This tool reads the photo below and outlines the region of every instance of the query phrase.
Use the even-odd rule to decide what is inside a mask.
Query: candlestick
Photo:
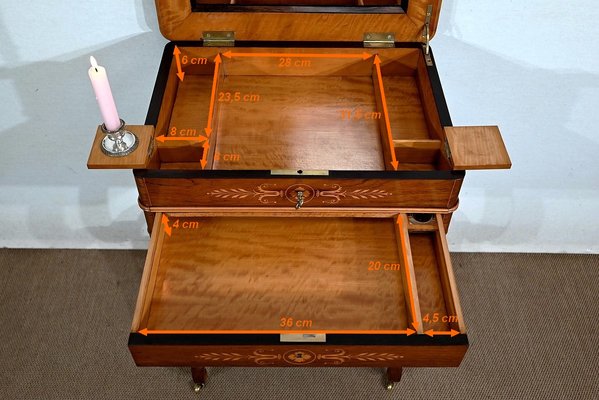
[[[91,66],[88,72],[104,122],[101,127],[102,131],[106,135],[102,141],[102,150],[104,154],[114,157],[125,156],[134,151],[137,147],[139,141],[135,134],[125,129],[125,122],[119,118],[105,68],[98,65],[96,59],[92,56],[90,59]]]
[[[102,141],[102,146],[101,148],[104,154],[113,157],[118,157],[125,156],[133,152],[137,148],[139,141],[135,134],[125,129],[125,122],[121,119],[119,122],[119,127],[115,130],[108,130],[105,124],[101,124],[101,129],[106,135]]]
[[[90,78],[105,126],[108,130],[113,131],[118,130],[121,124],[112,93],[105,68],[99,65],[93,55],[90,59],[91,66],[88,71],[88,74]]]

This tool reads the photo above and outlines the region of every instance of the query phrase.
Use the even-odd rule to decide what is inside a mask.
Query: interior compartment
[[[157,124],[156,136],[180,136],[179,140],[166,140],[157,145],[162,168],[201,169],[200,161],[205,160],[205,169],[226,170],[393,170],[393,154],[399,165],[397,170],[449,170],[449,164],[441,151],[444,135],[421,48],[363,49],[310,49],[181,47],[181,69],[185,74],[183,82],[177,77],[177,61],[172,59]],[[380,58],[380,75],[374,63],[375,55]],[[222,61],[217,71],[215,61],[217,54]],[[206,130],[209,125],[211,130],[209,140]]]
[[[168,215],[170,235],[166,234],[161,215],[157,215],[132,330],[169,331],[173,330],[194,331],[198,333],[262,331],[268,333],[284,329],[279,326],[281,318],[292,318],[303,323],[300,330],[364,332],[371,333],[406,330],[417,323],[419,331],[456,329],[464,333],[456,290],[445,277],[452,276],[449,259],[437,252],[435,244],[445,235],[433,226],[429,232],[412,233],[408,224],[398,225],[397,217],[339,217],[326,214],[322,217],[272,216],[211,216],[191,217]],[[452,324],[422,324],[421,315],[412,313],[413,309],[426,313],[440,313],[439,317],[458,314],[461,322]],[[408,279],[416,280],[414,285],[407,284]],[[406,228],[407,236],[400,232]]]

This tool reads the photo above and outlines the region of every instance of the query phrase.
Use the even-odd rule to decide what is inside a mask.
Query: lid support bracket
[[[422,36],[425,41],[423,45],[424,51],[424,55],[427,66],[433,66],[433,63],[430,51],[430,27],[433,10],[433,5],[428,5],[427,8],[425,21],[424,30]]]

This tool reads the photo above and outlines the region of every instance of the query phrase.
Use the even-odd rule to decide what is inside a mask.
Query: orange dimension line
[[[203,136],[182,137],[167,137],[163,135],[159,135],[161,136],[156,137],[156,140],[162,143],[166,141],[199,141],[197,142],[205,141],[208,139],[207,138]]]
[[[169,220],[165,213],[162,215],[162,219],[161,221],[164,226],[164,230],[167,235],[170,236],[171,236],[172,232],[172,228],[168,225]]]
[[[137,332],[145,336],[155,334],[174,334],[178,335],[193,334],[368,334],[372,335],[379,334],[400,334],[411,335],[415,333],[415,331],[409,328],[405,330],[380,330],[376,331],[370,330],[300,330],[150,330],[146,329],[140,330]]]
[[[391,164],[396,171],[397,171],[399,164],[396,157],[395,149],[393,143],[393,139],[388,110],[386,97],[383,84],[382,75],[380,67],[380,58],[375,54],[374,62],[375,68],[380,89],[381,98],[383,109],[384,118],[387,130],[388,139],[392,160]]]
[[[406,279],[407,279],[411,310],[413,319],[412,325],[417,329],[418,323],[415,321],[416,317],[415,304],[413,295],[413,291],[410,274],[408,266],[409,262],[407,255],[407,247],[405,234],[404,229],[403,220],[400,214],[397,218],[397,224],[399,225],[400,239],[404,260],[404,264],[406,273]]]
[[[177,67],[177,75],[182,82],[184,79],[185,74],[182,70],[181,64],[180,57],[181,52],[177,45],[175,46],[173,54],[175,55]]]
[[[209,138],[212,132],[212,124],[214,108],[215,103],[216,91],[218,83],[220,65],[222,61],[219,53],[215,58],[215,68],[214,72],[213,81],[209,111],[207,123],[205,130],[207,137]]]
[[[312,58],[339,58],[337,59],[346,58],[356,58],[366,60],[372,56],[372,54],[364,53],[335,54],[319,53],[235,53],[228,51],[222,54],[227,58],[238,57],[289,57]]]
[[[207,164],[207,158],[210,145],[208,141],[206,141],[203,146],[203,154],[201,162],[202,169],[205,169]]]
[[[438,336],[443,336],[441,335],[449,336],[453,337],[459,334],[460,332],[457,331],[452,329],[449,331],[435,331],[432,329],[429,330],[424,332],[427,335],[431,337]]]

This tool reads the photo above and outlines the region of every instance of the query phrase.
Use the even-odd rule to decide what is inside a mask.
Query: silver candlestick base
[[[125,122],[121,119],[121,124],[117,131],[111,131],[106,128],[105,124],[100,125],[102,132],[106,135],[102,141],[102,145],[101,148],[102,152],[108,156],[115,157],[120,157],[128,155],[134,151],[137,148],[139,141],[135,134],[125,129]]]

